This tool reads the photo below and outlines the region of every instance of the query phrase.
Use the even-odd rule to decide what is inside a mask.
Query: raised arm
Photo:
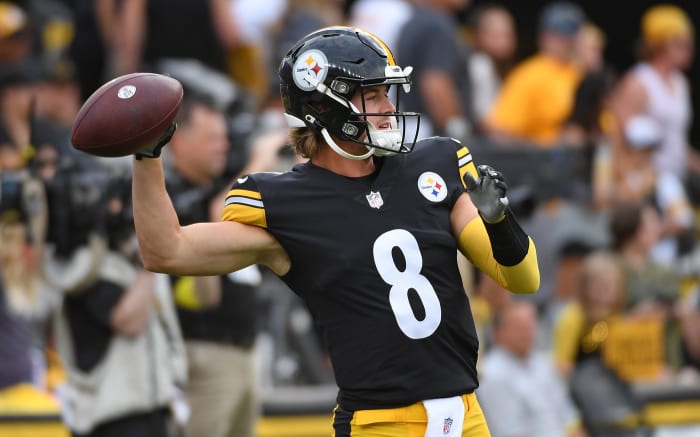
[[[135,159],[133,165],[133,206],[136,231],[144,264],[148,270],[179,275],[212,275],[223,274],[240,269],[252,264],[264,264],[277,274],[284,274],[289,268],[289,260],[285,252],[273,236],[263,229],[234,222],[199,223],[187,226],[180,226],[178,218],[166,190],[161,159],[145,158],[140,160]]]
[[[512,214],[507,208],[506,186],[500,174],[487,166],[479,166],[478,178],[468,172],[464,176],[467,190],[454,205],[451,215],[453,232],[457,238],[460,251],[478,268],[505,288],[515,293],[534,293],[539,289],[540,277],[535,246],[532,240],[521,228]]]

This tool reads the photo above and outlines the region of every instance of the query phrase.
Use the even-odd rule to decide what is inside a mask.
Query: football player
[[[395,92],[409,91],[411,67],[399,68],[386,45],[370,33],[351,27],[330,27],[308,34],[290,49],[280,65],[281,94],[290,128],[291,145],[308,160],[285,173],[260,173],[239,177],[227,196],[221,222],[181,226],[165,189],[161,164],[157,158],[163,141],[138,153],[134,162],[134,213],[143,259],[147,269],[179,275],[220,275],[255,263],[267,266],[309,305],[326,339],[339,391],[334,417],[335,436],[406,435],[483,437],[490,434],[474,393],[478,385],[476,367],[478,340],[457,264],[458,249],[476,266],[514,293],[534,293],[540,285],[535,246],[507,207],[506,187],[501,173],[487,166],[477,166],[468,149],[452,138],[430,138],[413,143],[416,133],[406,132],[406,118],[420,115],[397,111]]]

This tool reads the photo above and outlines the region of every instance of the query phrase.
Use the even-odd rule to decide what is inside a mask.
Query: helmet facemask
[[[402,70],[397,66],[386,66],[387,73],[385,77],[379,80],[366,79],[361,81],[357,90],[360,94],[362,106],[359,110],[353,106],[352,120],[359,120],[362,132],[367,134],[362,140],[357,136],[347,135],[347,139],[364,145],[369,148],[374,148],[374,156],[388,156],[399,153],[407,153],[411,151],[417,138],[420,119],[419,114],[411,112],[399,112],[400,94],[410,92],[411,85],[409,76],[413,67],[408,67]],[[396,109],[394,113],[372,113],[367,111],[365,101],[365,89],[378,86],[386,86],[388,96]],[[391,124],[391,129],[378,129],[367,117],[389,117]],[[342,133],[347,134],[344,128]]]

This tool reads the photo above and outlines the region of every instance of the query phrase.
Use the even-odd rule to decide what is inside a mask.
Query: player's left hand
[[[509,202],[506,195],[507,187],[502,174],[491,167],[487,165],[478,165],[477,170],[479,177],[475,178],[469,173],[464,174],[464,180],[467,192],[482,217],[486,222],[493,223],[500,221],[504,215]]]

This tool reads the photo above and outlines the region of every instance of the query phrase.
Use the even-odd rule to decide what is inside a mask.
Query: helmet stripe
[[[396,64],[393,54],[389,47],[377,36],[367,30],[356,28],[357,31],[365,34],[370,37],[385,51],[388,61],[389,65],[395,66]]]

